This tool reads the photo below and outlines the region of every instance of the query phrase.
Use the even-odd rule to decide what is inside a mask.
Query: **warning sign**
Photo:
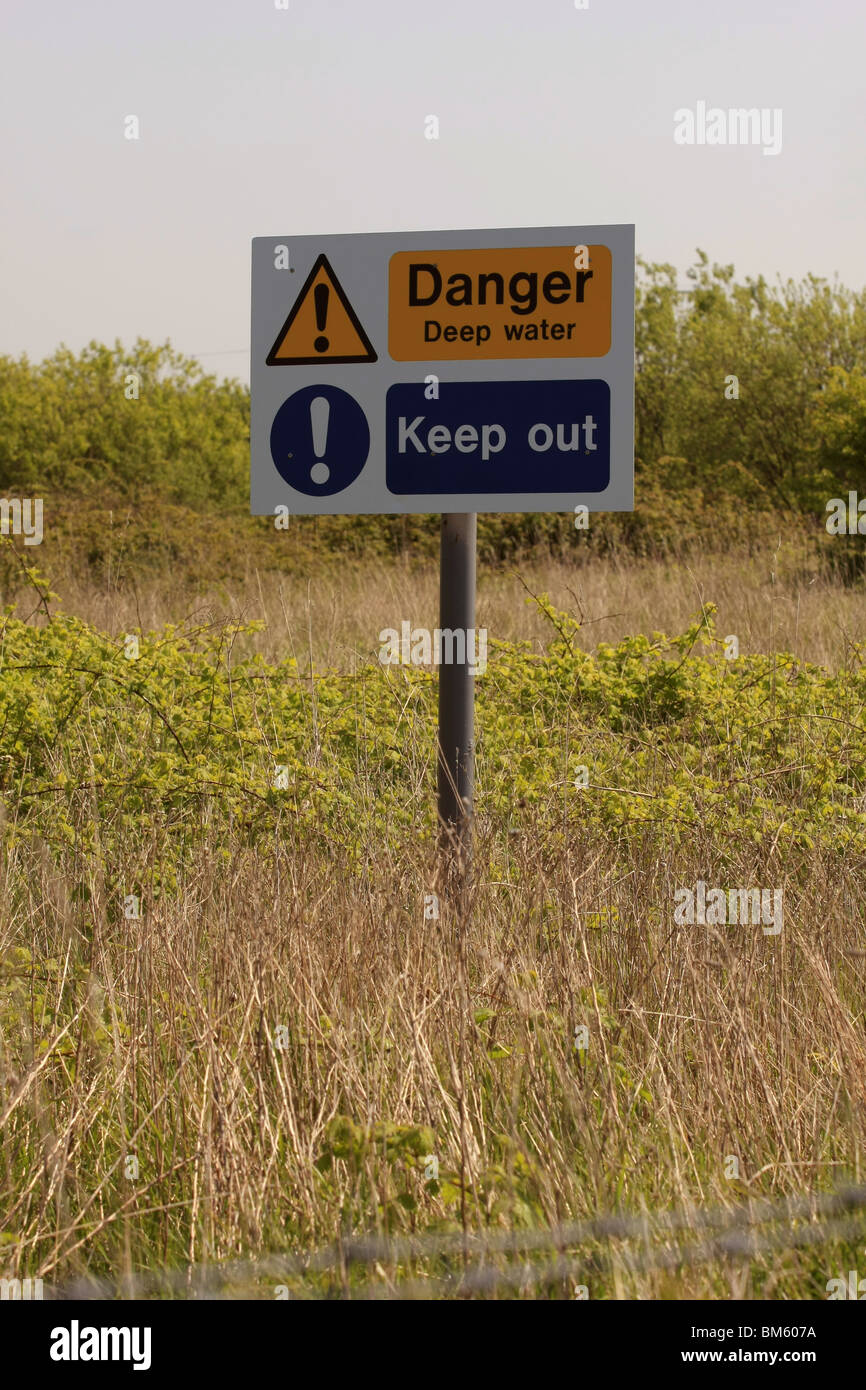
[[[318,363],[376,362],[377,355],[325,255],[320,253],[266,359],[267,365],[296,365]]]
[[[611,347],[612,259],[609,247],[599,244],[455,250],[400,251],[389,258],[389,354],[397,361],[602,357]]]
[[[634,504],[634,226],[586,224],[577,225],[255,237],[252,243],[250,392],[251,512],[275,519],[291,516],[555,511],[572,514],[630,511]]]

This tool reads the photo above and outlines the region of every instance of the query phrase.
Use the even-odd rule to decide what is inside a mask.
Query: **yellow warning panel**
[[[390,356],[399,361],[602,357],[611,347],[612,254],[605,245],[396,252],[390,257],[388,319]]]
[[[266,359],[267,365],[295,365],[322,363],[377,362],[377,355],[334,272],[325,255],[320,253]]]

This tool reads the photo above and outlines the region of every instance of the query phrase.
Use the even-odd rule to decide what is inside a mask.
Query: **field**
[[[38,548],[19,533],[0,540],[0,1278],[39,1278],[56,1291],[94,1282],[106,1294],[347,1297],[827,1298],[834,1280],[862,1268],[866,1060],[866,585],[866,294],[814,276],[774,286],[698,255],[682,290],[674,266],[639,261],[635,302],[635,512],[592,516],[588,531],[562,515],[480,516],[478,625],[488,632],[487,668],[476,678],[476,834],[471,876],[461,893],[436,858],[436,670],[379,661],[385,629],[438,627],[438,517],[292,517],[287,530],[249,514],[249,392],[237,381],[220,381],[164,343],[62,348],[40,363],[0,356],[0,484],[5,498],[44,502]]]
[[[863,1217],[820,1205],[820,1195],[862,1183],[866,1132],[866,664],[866,588],[797,531],[755,526],[750,539],[641,557],[623,546],[596,554],[562,517],[562,546],[480,566],[478,623],[489,631],[488,669],[477,680],[477,835],[468,891],[452,895],[437,866],[435,812],[435,671],[378,662],[380,630],[437,623],[437,565],[427,556],[322,556],[298,567],[267,568],[251,543],[234,578],[200,584],[167,563],[137,577],[52,561],[50,579],[10,567],[0,646],[0,770],[3,818],[0,911],[0,1203],[4,1273],[63,1286],[96,1279],[112,1290],[187,1295],[204,1280],[232,1296],[387,1297],[400,1293],[505,1297],[826,1298],[827,1281],[862,1264]],[[676,895],[699,886],[781,891],[783,922],[677,922]]]

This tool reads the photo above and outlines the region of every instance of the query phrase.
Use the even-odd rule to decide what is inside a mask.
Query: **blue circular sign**
[[[370,443],[370,433],[365,413],[355,399],[342,389],[328,385],[312,385],[298,390],[284,402],[275,415],[270,434],[270,445],[273,462],[284,481],[297,491],[309,496],[330,496],[348,487],[359,475],[367,460]]]

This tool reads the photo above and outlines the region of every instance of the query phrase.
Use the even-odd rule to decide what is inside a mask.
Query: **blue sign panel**
[[[531,489],[532,493],[579,494],[603,492],[610,483],[611,396],[608,382],[595,379],[562,380],[468,381],[440,383],[438,400],[427,400],[423,381],[393,384],[386,393],[386,486],[394,495],[477,494],[514,494]]]

